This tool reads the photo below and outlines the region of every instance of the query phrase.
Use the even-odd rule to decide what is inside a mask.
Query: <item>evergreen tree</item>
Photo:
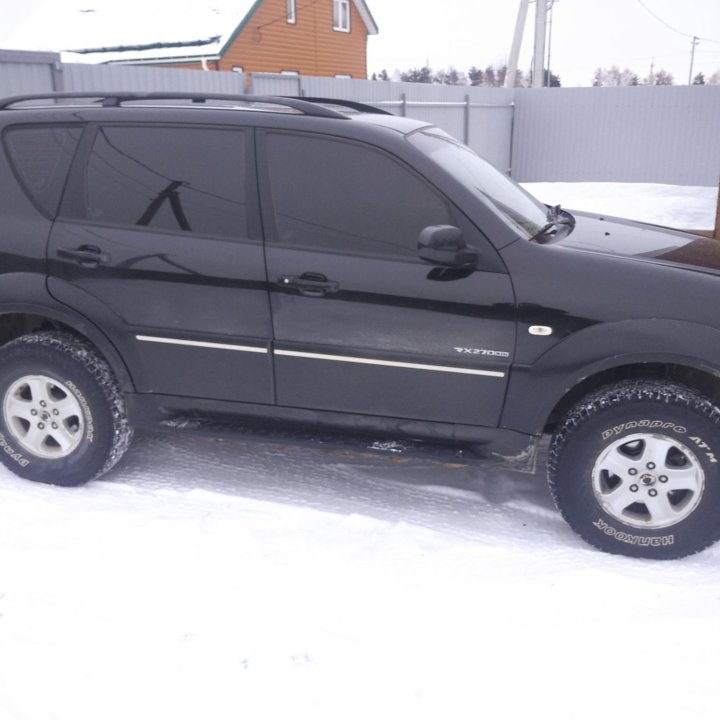
[[[544,87],[561,87],[561,81],[560,77],[550,71],[546,69],[544,72]],[[548,80],[548,72],[549,74],[549,83]]]
[[[401,81],[406,82],[424,83],[429,84],[433,82],[433,75],[432,70],[427,66],[420,68],[413,68],[406,72],[401,73]]]
[[[452,85],[462,85],[466,84],[466,80],[465,76],[457,71],[457,69],[451,66],[448,70],[445,77],[445,84]]]
[[[693,85],[705,85],[706,83],[704,73],[700,72],[694,78],[692,82]]]
[[[485,81],[484,72],[480,69],[474,66],[469,69],[468,74],[469,81],[472,86],[480,86],[484,85]]]
[[[463,73],[459,73],[452,65],[451,68],[439,70],[435,75],[433,81],[438,84],[451,85],[467,85],[467,78]]]
[[[494,67],[490,65],[484,70],[485,85],[492,87],[497,86],[496,79],[496,75]]]

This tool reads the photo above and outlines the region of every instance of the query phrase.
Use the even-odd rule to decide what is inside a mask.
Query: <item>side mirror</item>
[[[418,242],[418,254],[421,259],[436,265],[458,268],[475,268],[479,257],[479,252],[474,248],[466,244],[461,229],[454,226],[444,225],[428,226],[421,231]]]

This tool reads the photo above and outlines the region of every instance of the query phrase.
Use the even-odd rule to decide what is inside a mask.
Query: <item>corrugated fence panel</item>
[[[332,78],[310,77],[303,76],[302,83],[304,94],[308,96],[350,99],[359,102],[371,104],[379,103],[382,108],[382,103],[396,101],[399,105],[403,91],[403,84],[386,82]],[[385,109],[395,112],[397,107],[389,106]]]
[[[503,171],[520,181],[591,181],[646,182],[692,185],[716,185],[720,174],[720,86],[520,89],[514,90],[259,74],[250,76],[254,94],[300,95],[347,99],[368,103],[434,124],[466,143]],[[177,91],[243,94],[246,78],[240,73],[208,72],[139,66],[60,64],[56,54],[0,51],[0,96],[57,90],[82,91]]]
[[[63,81],[65,90],[76,91],[128,91],[149,92],[176,91],[239,94],[244,94],[244,77],[241,73],[158,68],[142,66],[63,64]]]
[[[371,104],[398,114],[403,114],[436,125],[461,141],[465,142],[504,172],[508,171],[510,163],[513,103],[514,91],[502,89],[354,80],[302,77],[302,92],[308,96],[350,99]]]
[[[594,181],[649,182],[685,185],[717,185],[720,172],[720,86],[642,86],[613,88],[578,88],[517,91],[514,143],[513,176],[517,181]]]
[[[32,93],[52,92],[56,89],[53,76],[55,64],[61,56],[49,53],[38,53],[15,51],[0,51],[0,97]]]
[[[253,95],[270,95],[297,96],[302,94],[301,89],[301,80],[300,76],[253,73],[252,72],[250,90]]]
[[[511,167],[512,139],[514,108],[514,91],[509,89],[483,88],[470,88],[470,119],[467,143],[470,147],[500,170],[509,174]]]

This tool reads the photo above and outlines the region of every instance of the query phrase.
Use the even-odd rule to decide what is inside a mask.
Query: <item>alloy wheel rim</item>
[[[61,459],[69,456],[79,447],[84,435],[84,423],[83,412],[78,400],[72,392],[55,379],[44,375],[28,375],[20,378],[13,383],[6,392],[3,403],[3,415],[5,424],[19,445],[26,451],[36,457],[47,459]]]
[[[617,440],[605,448],[596,461],[592,473],[592,486],[595,497],[607,514],[626,525],[651,530],[666,528],[685,520],[697,508],[705,488],[705,474],[695,454],[685,445],[674,438],[663,435],[647,433],[638,433]]]

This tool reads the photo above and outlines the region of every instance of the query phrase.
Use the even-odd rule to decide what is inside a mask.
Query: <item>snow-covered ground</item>
[[[556,514],[542,476],[511,474],[488,465],[461,466],[320,446],[142,432],[124,461],[104,479],[75,490],[31,484],[0,469],[0,720],[146,720],[383,719],[492,719],[717,718],[719,705],[720,545],[680,562],[654,563],[605,555],[582,544]],[[563,196],[540,199],[579,207]],[[611,213],[599,197],[591,210]]]

